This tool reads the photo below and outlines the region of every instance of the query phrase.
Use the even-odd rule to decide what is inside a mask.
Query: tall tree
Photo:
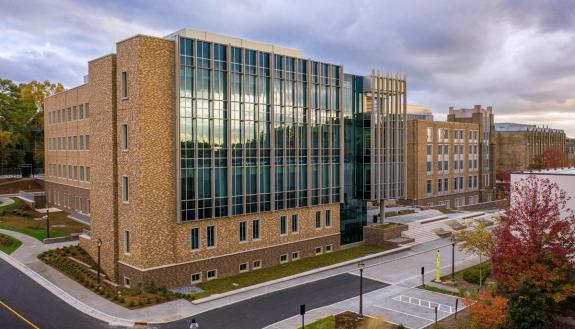
[[[481,288],[484,280],[483,277],[483,258],[489,256],[492,246],[492,234],[487,228],[487,223],[479,223],[471,229],[462,231],[455,236],[455,241],[458,242],[460,249],[466,252],[479,256],[480,261],[479,265],[480,273],[479,283]]]
[[[530,169],[550,169],[564,167],[566,163],[565,154],[561,149],[555,148],[550,148],[540,155],[534,158],[529,168]]]
[[[0,79],[0,131],[9,133],[3,135],[0,141],[0,167],[16,167],[22,164],[31,163],[37,166],[43,166],[43,101],[48,96],[64,90],[63,86],[58,83],[54,84],[47,81],[41,82],[33,81],[29,83],[18,85],[9,80]]]
[[[493,233],[495,238],[491,253],[493,274],[499,286],[509,293],[517,290],[525,279],[529,280],[534,286],[556,301],[560,301],[575,293],[575,213],[567,207],[566,203],[569,198],[564,190],[548,179],[531,175],[513,184],[506,212],[499,226],[494,229]]]
[[[541,294],[540,289],[534,287],[528,280],[524,280],[517,292],[513,293],[510,300],[509,315],[512,328],[517,329],[542,329],[549,328],[551,322],[550,320],[548,303],[545,299],[545,296]]]

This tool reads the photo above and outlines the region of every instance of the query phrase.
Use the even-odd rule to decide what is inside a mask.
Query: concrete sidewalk
[[[255,297],[330,277],[355,270],[357,261],[353,261],[311,271],[269,282],[245,289],[236,291],[206,299],[207,301],[195,304],[184,300],[177,300],[135,310],[130,310],[116,304],[96,294],[39,260],[36,256],[42,252],[64,246],[77,244],[77,242],[70,242],[45,245],[33,238],[20,233],[0,229],[0,232],[10,235],[22,241],[23,245],[11,255],[14,259],[64,291],[76,300],[76,304],[71,304],[81,310],[84,305],[93,308],[110,317],[132,322],[163,323],[174,321],[193,316],[202,312],[219,308]],[[383,253],[375,255],[365,261],[366,265],[378,263],[387,258],[400,258],[409,254],[407,249],[402,251],[391,250]]]

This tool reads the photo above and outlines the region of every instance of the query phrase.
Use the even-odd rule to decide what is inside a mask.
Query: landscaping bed
[[[1,185],[0,186],[0,194],[8,194],[17,193],[22,190],[29,191],[42,191],[43,187],[34,179],[6,179],[0,181]]]
[[[372,329],[370,328],[379,329],[394,329],[405,328],[405,327],[392,324],[381,319],[364,316],[361,320],[356,312],[347,311],[334,316],[330,316],[319,320],[305,326],[306,329]]]
[[[97,265],[85,251],[78,246],[69,246],[48,251],[39,255],[38,258],[78,283],[107,299],[115,303],[128,308],[133,309],[149,306],[181,298],[193,299],[193,297],[187,295],[174,293],[170,291],[164,286],[157,287],[153,282],[151,282],[131,288],[117,287],[105,281],[105,277],[101,276],[101,286],[98,290],[97,283]]]
[[[207,297],[213,294],[218,294],[253,285],[297,274],[318,268],[327,266],[362,257],[370,254],[377,253],[387,250],[384,248],[373,246],[363,245],[360,246],[312,257],[303,258],[299,260],[288,263],[244,273],[224,278],[207,281],[197,284],[198,287],[204,290],[204,291],[193,294],[194,297],[199,298]]]
[[[455,272],[455,283],[451,279],[451,274],[445,275],[441,277],[442,283],[448,286],[454,287],[466,291],[473,291],[479,289],[479,264],[465,269]],[[483,286],[487,286],[491,280],[491,263],[487,261],[482,264],[483,274]]]
[[[20,247],[22,243],[20,240],[14,238],[4,234],[0,233],[0,251],[1,251],[7,254],[10,254]]]
[[[0,229],[4,229],[19,232],[34,237],[42,242],[46,237],[46,220],[37,220],[46,214],[40,213],[31,208],[18,198],[12,198],[15,202],[0,208]],[[68,213],[61,211],[49,213],[50,225],[50,237],[60,237],[69,235],[75,233],[80,233],[85,229],[89,228],[85,224],[79,223],[68,218]]]

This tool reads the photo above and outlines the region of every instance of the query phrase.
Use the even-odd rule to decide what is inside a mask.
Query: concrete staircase
[[[431,221],[427,220],[416,221],[408,224],[408,230],[401,233],[403,237],[415,239],[413,243],[406,244],[406,246],[419,244],[439,239],[450,235],[450,233],[457,232],[453,227],[459,225],[451,225],[454,221],[463,226],[468,227],[479,219],[486,220],[491,216],[482,213],[466,213],[459,217],[453,218],[448,218]]]

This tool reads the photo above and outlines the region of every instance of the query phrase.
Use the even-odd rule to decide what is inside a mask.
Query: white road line
[[[412,314],[385,307],[376,305],[373,305],[373,308],[374,307],[390,311],[398,313],[411,317],[417,318],[429,322],[433,323],[434,321],[434,320],[422,317]]]
[[[430,309],[434,309],[437,305],[438,311],[450,314],[453,314],[452,306],[426,300],[420,298],[403,295],[399,295],[393,298],[393,300],[413,305]],[[442,307],[449,310],[450,311],[446,311],[442,310]]]

